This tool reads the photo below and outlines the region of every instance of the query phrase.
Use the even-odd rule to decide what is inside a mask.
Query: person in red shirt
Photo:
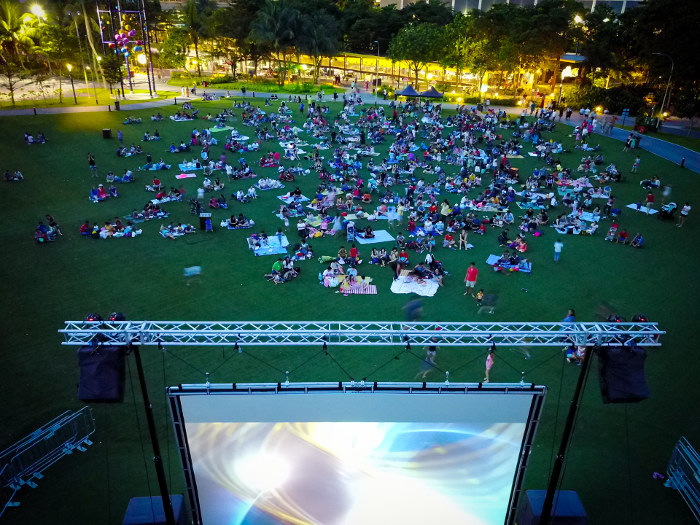
[[[355,244],[353,244],[351,248],[349,253],[350,259],[355,261],[356,264],[358,264],[362,261],[359,260],[359,251]]]
[[[619,232],[618,237],[616,243],[626,244],[628,240],[629,235],[627,231],[624,229]]]
[[[648,216],[649,212],[653,209],[654,201],[655,203],[655,198],[654,193],[650,192],[647,194],[646,201],[646,213]]]
[[[448,231],[445,235],[443,243],[443,247],[454,249],[455,245],[454,237],[452,233]]]
[[[474,295],[473,292],[477,280],[478,274],[478,270],[476,267],[475,262],[471,262],[466,274],[465,279],[466,290],[464,295],[471,293],[472,297]]]

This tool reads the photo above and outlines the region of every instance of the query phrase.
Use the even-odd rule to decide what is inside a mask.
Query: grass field
[[[315,95],[321,88],[328,94],[345,92],[345,88],[334,86],[327,84],[315,85],[309,82],[299,82],[301,83],[288,82],[281,86],[275,81],[260,81],[256,82],[246,81],[241,81],[222,83],[215,83],[211,82],[211,77],[193,77],[189,78],[172,78],[168,81],[168,85],[180,87],[191,87],[196,82],[198,86],[202,86],[202,81],[208,82],[208,89],[241,90],[244,86],[249,93],[280,93],[300,95],[303,94],[310,94]]]
[[[102,128],[123,129],[126,143],[138,142],[144,131],[158,129],[163,140],[144,144],[145,150],[175,165],[185,157],[166,153],[169,143],[189,138],[192,128],[206,123],[150,122],[151,110],[129,112],[144,119],[144,124],[121,127],[122,114],[104,113],[0,118],[0,169],[21,169],[26,181],[2,184],[0,225],[3,313],[1,444],[6,447],[62,412],[84,406],[75,396],[78,372],[74,348],[62,347],[58,331],[65,319],[81,319],[89,312],[123,311],[129,319],[194,320],[401,320],[408,297],[390,293],[391,270],[362,264],[359,271],[375,278],[378,296],[336,294],[318,284],[317,273],[323,268],[316,260],[302,261],[300,278],[279,287],[263,280],[275,258],[252,256],[244,240],[251,230],[201,232],[172,241],[157,234],[161,221],[145,222],[140,237],[102,240],[81,237],[77,230],[84,220],[101,222],[141,208],[153,195],[144,191],[154,172],[136,172],[136,183],[118,186],[122,197],[97,204],[88,201],[90,186],[103,182],[108,169],[119,174],[144,162],[144,158],[116,158],[117,140],[103,140]],[[423,319],[438,321],[560,321],[573,306],[579,321],[599,320],[605,312],[618,312],[628,318],[641,311],[667,331],[662,347],[651,351],[646,364],[652,398],[635,406],[602,405],[594,372],[589,379],[561,488],[577,490],[593,524],[658,524],[691,524],[692,516],[678,494],[652,478],[653,471],[664,472],[674,444],[682,434],[700,446],[700,421],[697,414],[699,360],[692,318],[698,310],[699,281],[695,273],[699,219],[694,209],[684,229],[623,207],[646,195],[637,182],[656,174],[673,188],[673,200],[699,206],[700,181],[693,175],[642,150],[640,174],[629,173],[634,157],[612,139],[596,136],[607,162],[615,162],[627,178],[613,189],[623,210],[619,223],[631,233],[642,232],[647,242],[643,250],[603,242],[610,221],[603,221],[596,237],[567,236],[560,263],[552,262],[554,229],[528,241],[533,274],[496,274],[484,262],[490,253],[499,253],[495,229],[469,239],[476,247],[468,252],[436,249],[450,275],[435,297],[423,299]],[[97,429],[94,445],[52,467],[34,490],[20,492],[21,507],[9,509],[3,517],[6,524],[120,523],[130,497],[158,493],[134,366],[130,363],[124,404],[94,406]],[[387,381],[412,381],[421,364],[422,350],[344,348],[325,355],[316,348],[248,348],[239,353],[229,348],[177,348],[162,352],[148,348],[143,355],[172,493],[185,491],[163,393],[168,384],[204,382],[208,371],[211,382],[284,381],[288,369],[291,381],[334,381],[362,378]],[[530,360],[520,350],[501,348],[492,373],[492,381],[515,382],[521,379],[550,387],[525,484],[527,488],[544,488],[579,369],[566,363],[560,349],[530,349]],[[274,233],[283,223],[272,213],[281,202],[275,197],[297,185],[310,197],[319,181],[313,173],[280,191],[262,192],[257,202],[241,205],[229,198],[231,191],[248,187],[254,180],[226,182],[229,210],[213,210],[213,223],[240,211],[257,222],[256,229]],[[440,382],[448,369],[451,381],[481,381],[486,349],[440,350],[437,370],[427,377]],[[472,260],[480,270],[478,287],[499,296],[493,316],[479,316],[473,298],[463,296],[463,274]],[[65,233],[55,244],[35,245],[32,231],[47,212],[55,216]],[[195,195],[203,175],[177,182],[175,169],[158,174],[166,186],[184,186],[189,198]],[[163,205],[174,222],[197,222],[186,202]],[[335,254],[346,239],[337,236],[312,241],[316,255]],[[45,132],[48,144],[25,146],[23,132]],[[186,285],[183,267],[202,265],[202,277]],[[202,115],[230,105],[228,101],[196,104]],[[561,125],[552,136],[571,148],[570,128]],[[513,163],[525,175],[538,165],[528,156]],[[99,177],[91,177],[85,157],[89,151],[96,155]],[[577,151],[562,156],[563,165],[575,168],[582,155]],[[235,110],[240,131],[251,136],[255,131],[240,125],[240,110]],[[262,152],[280,148],[276,142],[263,143]],[[244,155],[254,167],[261,153]],[[170,106],[159,109],[166,117],[177,109]],[[214,159],[223,151],[222,145],[211,148]],[[272,175],[275,170],[259,168],[258,175]],[[297,232],[286,232],[293,243]],[[229,163],[241,156],[228,154]]]

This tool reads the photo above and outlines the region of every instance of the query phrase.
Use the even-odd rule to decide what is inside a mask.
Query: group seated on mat
[[[185,141],[181,141],[178,147],[174,145],[176,144],[172,143],[171,144],[169,150],[170,153],[180,153],[187,152],[191,151],[191,147],[190,144],[185,143]]]
[[[617,223],[613,222],[604,240],[618,244],[625,245],[629,243],[630,246],[637,248],[643,247],[645,240],[641,233],[636,233],[631,240],[628,232],[624,228],[618,231],[619,226]]]
[[[252,227],[256,223],[252,220],[247,218],[241,213],[237,214],[239,216],[233,215],[228,219],[221,220],[221,227],[225,227],[229,229],[247,229]]]
[[[47,217],[49,224],[44,224],[43,221],[40,221],[35,229],[34,236],[34,241],[37,243],[53,242],[57,239],[57,235],[60,234],[60,229],[51,216],[47,215]]]
[[[159,130],[158,132],[157,128],[152,135],[151,135],[149,131],[145,131],[143,136],[142,137],[141,141],[147,142],[160,140]]]
[[[247,192],[242,189],[237,190],[231,194],[233,198],[239,202],[243,203],[247,203],[252,200],[254,200],[258,198],[256,190],[254,186],[250,186],[247,191]]]
[[[280,154],[277,152],[271,152],[262,156],[259,162],[259,166],[267,168],[272,167],[279,167],[280,163]]]
[[[138,118],[131,116],[127,116],[122,124],[126,125],[133,124],[138,124],[142,123],[142,118],[138,117]]]
[[[43,132],[39,132],[35,138],[29,131],[24,134],[24,140],[27,145],[38,144],[46,144],[47,140]]]
[[[274,189],[284,188],[284,184],[283,184],[277,180],[269,178],[261,178],[256,184],[257,188],[263,191]]]
[[[175,226],[172,222],[167,225],[161,225],[159,232],[162,237],[174,240],[175,239],[184,235],[194,233],[196,232],[196,228],[192,225],[179,223]]]
[[[178,111],[173,115],[169,117],[172,121],[178,122],[191,121],[195,119],[198,112],[198,110],[194,110],[192,114],[188,114],[185,110],[181,111]]]
[[[487,259],[486,263],[492,266],[496,272],[517,272],[530,273],[532,268],[532,263],[517,253],[510,254],[509,250],[505,250],[501,256],[491,254]]]
[[[285,256],[284,258],[278,258],[272,266],[271,272],[263,277],[272,282],[276,285],[285,283],[290,281],[297,277],[301,271],[301,267],[294,267],[293,262],[289,256]]]
[[[313,249],[311,245],[304,239],[299,243],[295,244],[293,249],[294,253],[292,257],[294,261],[309,259],[314,257]],[[278,233],[281,233],[281,230],[278,230]]]
[[[168,217],[169,213],[161,209],[159,205],[150,201],[146,203],[141,212],[135,209],[126,218],[136,223],[154,219],[160,219]]]
[[[114,185],[110,185],[108,189],[105,189],[104,185],[99,184],[97,188],[93,187],[91,188],[89,197],[91,201],[96,203],[104,201],[109,198],[118,198],[119,194],[116,187]]]
[[[156,122],[162,121],[163,119],[162,113],[158,112],[157,113],[151,116],[151,121]]]
[[[212,196],[210,199],[208,204],[210,209],[227,209],[228,207],[224,194],[219,194],[219,196]]]
[[[131,221],[127,221],[124,225],[120,219],[116,217],[111,221],[105,221],[104,225],[100,227],[96,222],[91,226],[87,220],[82,224],[79,231],[82,236],[90,237],[94,239],[106,239],[112,237],[116,238],[125,237],[134,237],[142,233],[142,229],[136,229]]]
[[[106,176],[106,182],[111,184],[115,182],[122,183],[129,183],[134,181],[133,174],[131,170],[125,169],[123,175],[119,176],[115,175],[112,171],[109,171]]]
[[[348,267],[344,272],[337,272],[329,265],[326,270],[319,274],[319,283],[328,288],[339,288],[338,293],[361,293],[369,288],[372,281],[372,277],[359,275],[356,267],[352,266]],[[376,293],[376,287],[372,292]]]
[[[220,191],[224,189],[225,185],[221,182],[219,178],[217,178],[212,182],[209,177],[205,177],[202,183],[202,187],[206,192],[213,191]]]
[[[123,146],[117,147],[116,152],[117,157],[128,157],[144,153],[141,146],[135,146],[133,143],[130,147]]]
[[[171,167],[171,165],[166,164],[162,157],[158,162],[152,163],[154,162],[148,162],[137,169],[140,171],[144,171],[144,170],[148,171],[169,170]]]
[[[599,224],[595,217],[591,216],[592,221],[589,227],[588,222],[575,214],[568,215],[562,214],[557,218],[552,226],[559,234],[572,234],[577,235],[581,234],[586,235],[592,235],[597,231]]]

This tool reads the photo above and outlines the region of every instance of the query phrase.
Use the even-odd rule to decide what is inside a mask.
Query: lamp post
[[[378,80],[378,72],[379,50],[379,43],[378,41],[374,41],[375,46],[376,44],[377,52],[377,57],[375,67],[375,83],[374,81],[375,87],[375,100],[374,104],[376,108],[377,103],[378,89],[379,85]]]
[[[674,60],[669,54],[655,52],[651,55],[664,56],[670,59],[671,63],[671,68],[666,87],[662,103],[661,105],[659,118],[657,122],[656,128],[659,128],[665,105],[670,86],[671,78],[673,73],[674,65]]]
[[[88,70],[92,72],[93,89],[95,97],[95,102],[97,106],[99,104],[98,97],[96,89],[95,71],[90,68],[90,66],[86,66],[87,71]],[[88,92],[89,94],[89,89]]]
[[[74,98],[74,102],[77,106],[77,98],[73,79],[72,74],[72,65],[68,63],[67,68],[69,72],[69,76],[72,88]]]

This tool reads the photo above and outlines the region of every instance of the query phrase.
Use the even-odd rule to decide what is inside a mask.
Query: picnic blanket
[[[160,164],[153,164],[149,165],[147,164],[140,167],[138,168],[141,170],[155,171],[168,170],[172,167],[171,166],[166,164],[162,168]]]
[[[647,213],[647,209],[646,206],[640,205],[634,203],[626,206],[628,208],[645,213]],[[648,212],[648,214],[652,215],[658,213],[658,211],[652,208]]]
[[[311,200],[303,195],[301,197],[287,196],[282,195],[277,197],[286,204],[292,204],[298,202],[303,202]]]
[[[501,257],[497,255],[491,254],[486,261],[487,264],[494,267],[494,271],[498,271],[498,267],[512,271],[517,271],[525,273],[531,273],[532,266],[532,262],[522,262],[518,265],[503,264],[496,266],[496,264]]]
[[[229,131],[234,129],[236,128],[226,125],[228,126],[218,127],[213,127],[208,129],[209,132],[212,133],[227,131]]]
[[[547,207],[543,205],[539,205],[529,202],[525,203],[521,202],[516,202],[517,206],[521,209],[528,210],[526,209],[541,210],[546,209]]]
[[[196,165],[189,163],[182,163],[178,165],[178,166],[181,171],[190,171],[199,170],[203,169],[203,166],[196,167]]]
[[[348,287],[350,288],[337,290],[336,293],[342,293],[346,295],[350,294],[373,295],[377,295],[377,289],[376,285],[371,285],[363,284],[361,285],[356,283]]]
[[[591,222],[599,222],[600,220],[600,215],[594,215],[593,213],[589,212],[583,212],[579,215],[578,213],[573,213],[569,214],[569,217],[577,217],[582,220],[584,221]]]
[[[376,230],[372,233],[374,233],[375,237],[367,239],[362,236],[362,233],[356,233],[356,241],[360,244],[369,244],[387,242],[394,242],[395,238],[390,235],[386,230]]]
[[[175,122],[190,122],[196,120],[193,118],[176,118],[174,115],[169,117],[170,119],[171,120]]]
[[[426,279],[419,283],[418,281],[411,277],[403,275],[394,280],[391,286],[391,290],[393,293],[400,294],[414,293],[421,296],[430,297],[434,296],[439,287],[438,283],[434,280],[430,279]]]
[[[178,175],[176,175],[176,179],[195,178],[196,178],[196,174],[192,173],[182,173]]]
[[[255,247],[252,237],[247,239],[249,249],[254,251],[255,256],[282,254],[287,254],[286,247],[289,246],[289,242],[286,236],[282,234],[281,239],[281,243],[277,236],[269,236],[265,245],[258,248]]]

